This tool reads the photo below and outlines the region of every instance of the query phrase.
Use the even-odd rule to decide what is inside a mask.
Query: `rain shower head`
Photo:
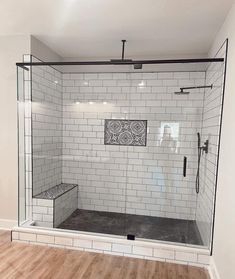
[[[186,95],[190,93],[189,91],[184,91],[184,89],[182,88],[179,89],[181,90],[177,92],[173,92],[177,95]]]
[[[212,84],[208,86],[200,86],[186,87],[182,87],[181,86],[180,91],[174,93],[176,94],[179,95],[186,95],[190,93],[189,91],[185,91],[183,90],[197,89],[208,88],[212,89],[213,88],[213,84]]]

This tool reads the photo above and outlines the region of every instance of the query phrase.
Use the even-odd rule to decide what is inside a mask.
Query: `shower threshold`
[[[92,232],[97,233],[120,235],[126,235],[131,234],[138,238],[150,239],[157,240],[182,243],[197,245],[203,245],[198,228],[195,221],[169,218],[145,216],[129,214],[108,212],[77,209],[62,223],[57,227],[61,229]]]

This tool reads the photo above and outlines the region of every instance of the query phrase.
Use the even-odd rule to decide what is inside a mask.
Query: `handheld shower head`
[[[199,132],[197,133],[198,143],[198,148],[200,148],[201,144],[201,136]]]

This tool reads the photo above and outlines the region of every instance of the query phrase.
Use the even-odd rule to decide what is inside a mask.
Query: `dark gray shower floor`
[[[199,245],[203,245],[197,226],[195,221],[175,219],[171,218],[153,217],[137,215],[118,213],[85,210],[77,209],[74,213],[57,227],[63,229],[84,231],[108,234],[121,235],[134,234],[136,237],[141,238],[159,240]]]

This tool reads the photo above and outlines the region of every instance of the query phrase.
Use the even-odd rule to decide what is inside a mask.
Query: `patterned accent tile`
[[[136,146],[146,146],[147,138],[147,120],[127,120],[109,119],[105,119],[104,138],[104,144],[107,145],[115,145]]]

